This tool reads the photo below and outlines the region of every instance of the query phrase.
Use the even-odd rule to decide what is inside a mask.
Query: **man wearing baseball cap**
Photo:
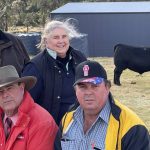
[[[88,61],[81,62],[76,68],[75,79],[74,87],[79,105],[76,109],[75,107],[64,116],[58,133],[55,142],[55,149],[69,150],[80,150],[78,149],[87,150],[146,150],[150,150],[150,145],[149,134],[147,129],[142,121],[135,113],[125,106],[118,101],[113,99],[113,97],[110,92],[111,82],[107,78],[107,74],[105,70],[102,65],[95,61]]]
[[[0,150],[53,150],[55,136],[58,128],[54,120],[50,114],[40,106],[34,102],[30,95],[28,92],[29,88],[30,89],[34,86],[36,82],[36,78],[32,76],[28,76],[20,78],[16,70],[13,66],[9,65],[8,66],[0,67]]]

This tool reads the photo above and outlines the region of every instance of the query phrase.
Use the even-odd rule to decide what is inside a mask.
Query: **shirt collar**
[[[57,58],[57,53],[54,51],[48,48],[46,48],[47,51],[49,55],[55,59]],[[73,59],[72,58],[71,54],[70,53],[68,49],[69,55],[69,60]]]
[[[76,120],[80,123],[81,123],[82,126],[83,122],[83,109],[81,107],[80,105],[79,108],[78,106],[74,114],[73,115],[74,120]]]
[[[14,116],[10,117],[8,117],[5,113],[3,121],[5,124],[6,119],[9,118],[12,120],[12,125],[15,125],[18,119],[18,114],[17,112]]]
[[[54,51],[48,48],[46,48],[49,55],[55,59],[56,59],[57,55],[58,54]]]
[[[111,108],[109,100],[108,99],[105,105],[101,111],[100,112],[97,119],[96,120],[99,118],[101,118],[104,122],[108,124],[109,120],[110,112],[111,112]],[[83,124],[83,110],[80,105],[76,110],[73,116],[74,116],[74,119],[77,120],[79,119],[81,123],[82,122]]]
[[[99,114],[99,118],[100,118],[104,121],[106,121],[104,122],[108,124],[109,120],[109,119],[111,108],[109,100],[108,99],[105,105]]]

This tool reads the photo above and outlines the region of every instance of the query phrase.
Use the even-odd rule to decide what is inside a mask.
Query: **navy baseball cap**
[[[103,66],[98,63],[99,62],[93,61],[88,60],[83,62],[82,63],[78,64],[75,70],[75,81],[74,86],[79,83],[87,82],[89,83],[98,84],[102,83],[104,79],[107,80],[107,75],[106,71]]]

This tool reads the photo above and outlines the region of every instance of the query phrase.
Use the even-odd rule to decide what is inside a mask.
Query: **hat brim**
[[[35,84],[37,80],[36,77],[30,76],[24,76],[26,77],[17,78],[13,80],[6,83],[6,82],[2,84],[0,84],[0,88],[4,87],[17,83],[21,82],[25,83],[25,89],[28,90],[29,90],[33,87],[34,87]]]
[[[77,84],[82,82],[82,81],[86,79],[87,78],[82,78],[78,80],[73,84],[73,86],[77,85]]]
[[[101,84],[104,80],[104,78],[98,77],[94,77],[90,78],[82,78],[76,81],[73,85],[74,86],[79,83],[92,83],[96,85]]]

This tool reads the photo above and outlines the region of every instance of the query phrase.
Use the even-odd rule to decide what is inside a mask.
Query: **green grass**
[[[134,111],[135,111],[138,116],[142,119],[148,128],[149,132],[150,130],[150,72],[148,72],[144,73],[141,77],[139,74],[127,69],[123,72],[120,79],[121,81],[122,86],[117,86],[114,84],[113,83],[113,78],[114,72],[113,74],[114,67],[113,58],[100,57],[98,58],[88,58],[97,61],[103,65],[107,71],[108,77],[112,84],[111,91],[114,97]]]

